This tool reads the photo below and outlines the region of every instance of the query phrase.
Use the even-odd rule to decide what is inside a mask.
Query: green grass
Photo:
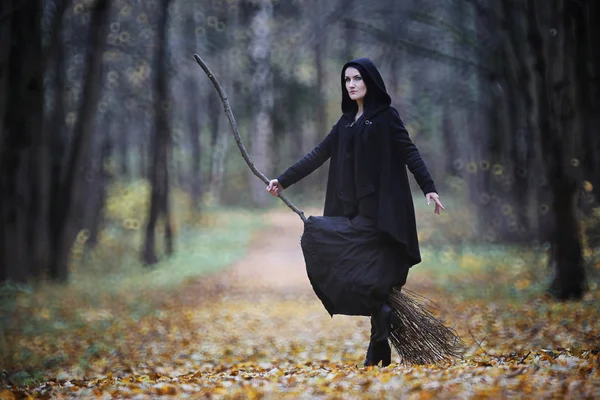
[[[263,227],[263,212],[238,209],[227,209],[215,208],[202,211],[206,219],[211,220],[206,227],[183,226],[175,236],[175,253],[170,257],[165,257],[162,237],[157,234],[157,252],[160,257],[158,264],[145,267],[139,260],[140,251],[144,231],[140,230],[131,238],[120,237],[112,238],[121,243],[126,243],[131,249],[116,264],[111,259],[112,265],[108,273],[102,270],[102,266],[89,265],[90,261],[84,261],[71,278],[71,288],[76,290],[80,288],[89,292],[115,293],[124,289],[128,290],[176,287],[188,279],[217,271],[229,265],[244,256],[253,232]],[[106,252],[106,249],[99,249],[98,252]]]
[[[501,299],[509,301],[522,301],[543,295],[550,282],[551,274],[547,265],[547,248],[542,245],[532,246],[500,243],[488,240],[481,235],[477,212],[458,192],[441,198],[446,210],[439,215],[434,215],[434,205],[427,205],[423,196],[414,196],[422,260],[411,272],[413,278],[429,281],[455,296],[465,299],[485,299],[491,301]]]
[[[90,333],[108,330],[116,317],[137,320],[154,315],[161,310],[160,305],[169,301],[170,297],[187,282],[196,280],[227,267],[245,255],[254,232],[264,227],[263,212],[234,209],[212,208],[203,211],[205,223],[198,225],[181,225],[176,237],[176,253],[168,258],[159,248],[160,262],[152,266],[144,266],[139,260],[139,244],[142,232],[135,232],[135,237],[126,237],[123,232],[107,234],[92,255],[85,257],[75,265],[69,283],[63,284],[44,282],[33,285],[18,285],[7,283],[0,288],[0,369],[18,369],[25,380],[34,378],[34,371],[47,365],[63,362],[62,356],[51,351],[52,343],[60,343],[66,335],[81,332],[78,339],[83,344]],[[41,338],[51,346],[46,354],[30,351],[31,342]],[[79,361],[82,366],[100,350],[92,346]],[[29,374],[20,370],[28,367]],[[157,241],[161,239],[161,235],[157,235]]]
[[[430,281],[438,287],[443,288],[454,296],[459,296],[464,299],[487,299],[522,300],[543,295],[550,282],[550,272],[547,266],[547,259],[544,249],[504,245],[483,244],[479,245],[450,246],[424,245],[421,249],[423,262],[413,268],[413,276]]]

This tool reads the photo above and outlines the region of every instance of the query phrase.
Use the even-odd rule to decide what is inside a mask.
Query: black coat
[[[342,109],[344,113],[321,143],[277,178],[284,189],[310,174],[327,160],[331,158],[323,216],[344,216],[343,201],[369,199],[361,205],[360,213],[376,221],[378,229],[388,234],[405,247],[406,263],[410,266],[421,262],[413,202],[406,167],[411,171],[424,194],[437,191],[427,168],[416,147],[412,142],[397,111],[392,107],[379,72],[370,60],[362,58],[347,63],[342,70]],[[353,124],[357,104],[349,98],[344,83],[344,72],[347,65],[359,69],[367,87],[364,115]]]

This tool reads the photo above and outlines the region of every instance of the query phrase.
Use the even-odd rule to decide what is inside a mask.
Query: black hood
[[[371,60],[363,57],[348,62],[343,66],[341,74],[342,105],[342,113],[349,115],[355,115],[358,107],[357,102],[351,99],[345,87],[345,71],[347,67],[354,67],[359,71],[367,88],[367,92],[365,96],[364,105],[364,114],[366,119],[380,110],[389,107],[391,103],[391,99],[386,90],[384,82],[377,68]]]

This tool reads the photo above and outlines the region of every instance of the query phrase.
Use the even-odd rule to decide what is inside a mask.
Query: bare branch
[[[257,169],[251,160],[240,136],[235,118],[233,114],[227,97],[222,87],[212,72],[199,55],[195,54],[194,57],[197,62],[207,75],[213,84],[221,99],[230,124],[232,128],[236,143],[244,159],[254,174],[262,180],[265,184],[269,184],[269,179]],[[283,194],[279,193],[279,198],[291,209],[298,214],[302,221],[306,222],[306,218],[303,211],[299,209],[286,198]]]
[[[531,353],[531,351],[529,351],[519,362],[518,364],[522,364],[529,356]]]
[[[443,61],[452,64],[456,64],[470,67],[479,72],[483,72],[491,75],[492,71],[486,66],[473,61],[449,55],[434,49],[428,48],[392,35],[377,27],[368,23],[356,20],[348,19],[342,19],[350,26],[354,28],[370,34],[377,39],[384,43],[402,47],[407,51],[431,59]]]
[[[486,350],[482,347],[481,343],[482,342],[487,338],[482,339],[481,342],[476,339],[474,335],[473,334],[470,329],[468,331],[470,335],[474,341],[483,352],[488,356],[490,356],[490,354],[488,354]]]

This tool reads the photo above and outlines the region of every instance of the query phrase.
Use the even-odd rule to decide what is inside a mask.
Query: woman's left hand
[[[442,211],[443,210],[446,210],[445,209],[441,202],[439,198],[439,195],[435,192],[431,192],[426,194],[427,205],[428,204],[429,205],[432,199],[435,203],[435,208],[434,213],[436,214],[440,214],[440,207]]]

